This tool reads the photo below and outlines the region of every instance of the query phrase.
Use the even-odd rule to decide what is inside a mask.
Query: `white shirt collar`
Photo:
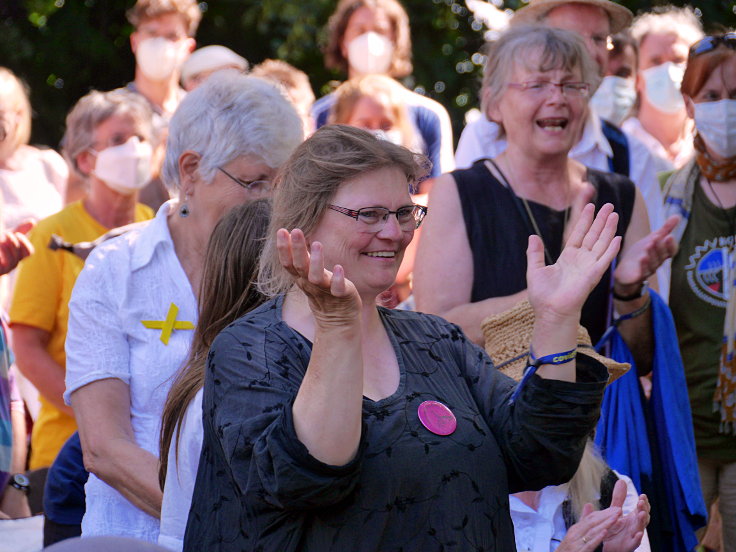
[[[537,511],[526,504],[516,496],[510,494],[509,499],[510,510],[515,513],[535,513],[547,519],[552,519],[554,514],[566,499],[568,494],[568,484],[556,486],[549,486],[541,489]]]
[[[572,148],[569,155],[574,158],[590,152],[597,149],[609,158],[613,156],[613,152],[607,138],[603,135],[602,124],[600,118],[595,111],[593,107],[589,105],[588,114],[581,139]]]
[[[168,225],[168,216],[170,209],[174,204],[174,200],[170,200],[161,205],[154,218],[141,230],[135,247],[132,251],[131,262],[131,266],[132,270],[136,270],[144,266],[150,262],[153,257],[156,248],[163,244],[173,244]]]

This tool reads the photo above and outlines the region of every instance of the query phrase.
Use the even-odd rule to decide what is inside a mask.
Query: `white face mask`
[[[724,99],[719,101],[694,103],[694,115],[695,127],[709,149],[722,158],[731,158],[736,156],[736,100]]]
[[[590,100],[590,103],[599,116],[618,126],[624,121],[630,112],[636,101],[636,92],[634,84],[632,80],[616,76],[605,76],[599,87]]]
[[[671,62],[667,62],[642,71],[645,83],[645,93],[650,103],[657,109],[665,113],[673,114],[684,109],[684,102],[680,91],[680,87],[684,73],[684,67]]]
[[[151,178],[151,169],[152,147],[148,142],[141,142],[137,136],[133,136],[128,141],[121,145],[109,147],[99,152],[94,152],[97,157],[93,174],[110,188],[124,195],[131,195],[145,186]]]
[[[183,61],[185,56],[184,41],[174,42],[162,37],[144,39],[138,45],[135,56],[138,66],[145,76],[154,81],[163,81],[169,79],[176,69],[178,69]]]
[[[385,74],[391,65],[394,49],[392,42],[384,36],[375,32],[371,31],[360,35],[351,41],[347,46],[349,66],[362,75],[371,74]]]

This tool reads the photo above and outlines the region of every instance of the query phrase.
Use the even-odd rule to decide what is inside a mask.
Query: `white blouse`
[[[158,544],[177,552],[181,552],[197,473],[203,438],[202,405],[203,390],[201,388],[187,408],[181,427],[181,433],[175,433],[168,453],[167,471],[161,513],[161,523]],[[178,434],[178,447],[176,440]]]
[[[197,319],[196,297],[176,254],[166,219],[172,202],[166,202],[159,210],[155,218],[148,224],[102,244],[92,252],[77,280],[69,306],[70,313],[66,347],[66,391],[64,398],[68,405],[74,391],[92,382],[109,378],[119,379],[130,386],[132,428],[138,445],[158,457],[160,423],[163,407],[174,376],[186,360]],[[160,522],[134,506],[110,486],[91,474],[85,488],[87,507],[82,524],[83,535],[122,535],[156,543]]]

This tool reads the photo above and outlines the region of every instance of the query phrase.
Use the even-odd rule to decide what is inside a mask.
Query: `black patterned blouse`
[[[586,438],[597,420],[607,374],[603,366],[584,357],[578,362],[578,384],[547,380],[534,376],[513,408],[507,404],[515,383],[495,369],[484,351],[468,341],[457,327],[437,317],[417,313],[378,309],[399,361],[400,382],[395,394],[379,401],[363,399],[363,431],[357,457],[345,466],[328,466],[312,457],[295,435],[291,407],[310,359],[311,343],[284,323],[281,317],[282,298],[276,298],[232,324],[216,338],[209,355],[203,401],[204,441],[184,545],[184,551],[344,552],[349,551],[513,551],[515,546],[507,494],[562,483],[574,475]],[[419,422],[418,406],[429,399],[447,405],[457,418],[457,429],[448,436],[435,435]]]

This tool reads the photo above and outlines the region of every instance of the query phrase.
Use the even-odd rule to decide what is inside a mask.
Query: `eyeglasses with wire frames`
[[[254,193],[267,193],[271,191],[272,185],[270,181],[266,180],[258,179],[247,181],[242,180],[232,175],[221,167],[217,167],[220,171],[240,186]]]
[[[690,47],[689,54],[690,57],[697,56],[714,50],[721,44],[722,44],[731,49],[736,49],[736,32],[729,32],[722,35],[713,35],[705,37]]]
[[[587,97],[590,90],[590,84],[583,82],[564,82],[560,83],[548,81],[529,81],[521,83],[507,83],[507,86],[520,90],[528,95],[539,96],[544,96],[550,94],[555,88],[559,88],[562,94],[567,97]]]
[[[356,210],[350,209],[332,204],[328,205],[328,208],[352,218],[366,226],[372,231],[378,232],[384,227],[388,219],[389,215],[395,215],[401,230],[406,231],[418,229],[427,212],[427,207],[414,204],[401,207],[394,211],[392,211],[384,207],[367,207]]]

